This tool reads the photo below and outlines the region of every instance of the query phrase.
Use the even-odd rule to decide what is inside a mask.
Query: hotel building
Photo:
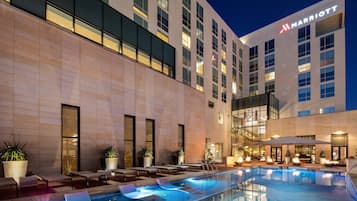
[[[309,115],[318,118],[323,113],[345,111],[345,55],[344,0],[324,0],[243,37],[238,37],[205,0],[158,1],[140,0],[30,0],[0,0],[1,47],[0,54],[1,87],[0,92],[0,133],[2,141],[19,141],[27,144],[26,148],[29,153],[29,169],[38,172],[55,171],[67,172],[80,169],[99,169],[103,150],[112,145],[120,150],[120,167],[128,167],[141,165],[140,154],[144,148],[153,150],[155,163],[172,163],[172,157],[177,150],[184,149],[186,162],[196,162],[204,159],[205,150],[212,152],[215,162],[223,162],[225,157],[241,151],[255,157],[262,153],[253,143],[278,132],[273,122],[283,119]]]

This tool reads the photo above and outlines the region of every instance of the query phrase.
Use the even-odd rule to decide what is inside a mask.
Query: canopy
[[[257,142],[258,145],[293,145],[291,144],[298,145],[305,145],[324,144],[330,144],[330,142],[328,142],[317,140],[307,139],[299,137],[294,137],[291,136],[287,137],[283,137],[273,138],[269,140],[264,140],[260,142]]]

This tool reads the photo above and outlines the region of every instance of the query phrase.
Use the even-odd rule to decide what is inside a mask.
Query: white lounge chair
[[[64,195],[65,201],[91,201],[91,199],[87,191],[83,191],[85,192],[79,192],[75,193],[67,194]]]
[[[157,179],[156,181],[160,188],[164,189],[165,190],[179,190],[183,188],[184,187],[180,186],[173,185],[170,183],[169,182],[167,179],[163,178],[161,179]]]
[[[146,192],[142,192],[138,191],[134,185],[132,184],[129,184],[125,185],[120,185],[119,188],[120,191],[123,196],[129,199],[132,199],[137,200],[149,197],[153,195],[152,193]]]

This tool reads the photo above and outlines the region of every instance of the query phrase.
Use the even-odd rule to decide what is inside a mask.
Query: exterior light
[[[345,134],[346,132],[339,130],[335,132],[332,134],[342,135],[340,134]]]
[[[272,138],[279,138],[281,136],[277,135],[273,135]]]

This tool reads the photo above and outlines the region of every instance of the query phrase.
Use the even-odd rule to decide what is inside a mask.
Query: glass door
[[[127,168],[135,166],[135,117],[125,115],[124,124],[124,167]]]
[[[79,107],[70,106],[66,105],[62,105],[62,162],[61,164],[62,168],[61,170],[63,174],[68,175],[70,172],[79,170],[79,145],[80,139],[79,130]]]
[[[274,161],[279,162],[283,161],[282,160],[282,147],[271,147],[271,157]]]

